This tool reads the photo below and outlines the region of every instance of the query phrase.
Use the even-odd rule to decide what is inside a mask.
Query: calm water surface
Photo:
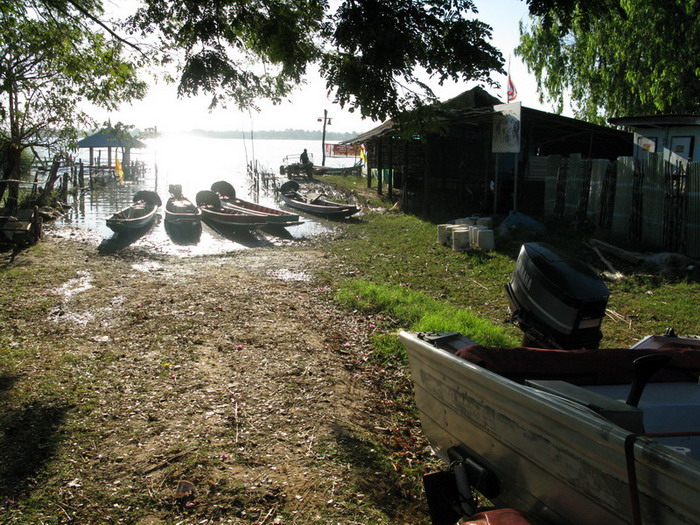
[[[199,137],[186,134],[172,134],[149,140],[146,149],[132,151],[132,159],[144,162],[146,173],[136,181],[98,186],[69,202],[72,206],[64,218],[57,222],[57,234],[81,237],[95,243],[105,252],[116,251],[127,246],[136,246],[149,251],[186,256],[220,253],[250,247],[290,243],[330,231],[333,226],[308,216],[301,217],[305,224],[283,229],[273,235],[264,231],[225,237],[203,224],[201,237],[195,242],[173,242],[164,227],[162,207],[159,212],[160,218],[153,227],[138,238],[121,238],[106,227],[105,219],[115,212],[131,204],[134,193],[142,189],[156,191],[165,205],[168,195],[168,187],[172,184],[182,185],[184,195],[194,202],[197,191],[209,189],[213,182],[225,180],[233,185],[239,197],[273,207],[284,208],[271,189],[267,190],[261,185],[257,193],[252,179],[248,177],[246,167],[249,163],[256,162],[259,171],[277,174],[285,156],[301,153],[305,147],[314,157],[316,165],[321,163],[321,141],[218,139]],[[354,159],[336,159],[326,158],[326,166],[345,166],[354,164]],[[278,176],[278,185],[287,179]]]

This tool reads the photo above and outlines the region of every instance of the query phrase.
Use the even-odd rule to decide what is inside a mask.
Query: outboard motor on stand
[[[511,280],[506,286],[513,318],[524,333],[523,346],[566,349],[597,348],[603,336],[600,328],[605,312],[610,293],[606,285],[589,267],[578,260],[557,252],[555,248],[544,243],[527,243],[522,246]]]

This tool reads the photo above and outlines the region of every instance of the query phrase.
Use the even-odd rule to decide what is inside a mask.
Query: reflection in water
[[[202,231],[201,221],[193,224],[181,223],[178,224],[170,222],[166,220],[164,224],[166,232],[171,241],[177,245],[186,246],[191,246],[196,245],[200,242]]]
[[[302,224],[284,228],[268,226],[252,234],[243,235],[214,230],[205,225],[191,232],[175,232],[167,225],[158,225],[137,235],[115,237],[105,224],[107,217],[131,204],[134,194],[141,189],[156,191],[163,201],[167,201],[169,184],[181,184],[184,196],[191,198],[199,191],[209,189],[214,181],[226,180],[233,185],[239,197],[272,207],[286,209],[278,200],[273,188],[265,188],[248,179],[246,171],[251,145],[240,139],[213,139],[184,135],[174,135],[148,141],[148,149],[132,152],[132,156],[146,165],[145,173],[137,180],[120,184],[96,185],[81,192],[70,201],[72,207],[55,226],[75,232],[66,235],[79,235],[87,239],[98,237],[100,253],[112,253],[128,247],[136,247],[152,252],[181,256],[207,255],[224,253],[249,247],[274,245],[300,241],[330,231],[329,227],[314,217],[302,217]],[[308,148],[311,152],[318,150],[320,159],[321,141],[256,140],[254,149],[259,168],[271,173],[278,173],[282,159],[287,155]],[[348,165],[346,159],[329,159],[329,164],[335,161],[340,165]],[[196,152],[192,155],[183,155],[183,152]]]
[[[98,247],[98,252],[101,254],[112,254],[134,243],[149,233],[149,231],[157,227],[160,222],[160,217],[158,214],[155,221],[144,228],[115,233],[110,237],[104,239]]]
[[[236,228],[227,228],[221,225],[205,222],[206,226],[210,228],[219,235],[225,238],[248,248],[267,246],[273,245],[270,241],[263,236],[258,234],[255,230],[251,231],[235,229]]]

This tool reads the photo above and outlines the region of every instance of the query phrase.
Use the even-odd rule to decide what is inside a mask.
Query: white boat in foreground
[[[399,337],[407,350],[422,427],[437,455],[453,467],[464,459],[475,468],[467,469],[472,486],[480,489],[497,505],[517,509],[533,523],[563,523],[579,525],[648,524],[670,525],[697,524],[700,520],[700,347],[680,349],[694,341],[657,337],[629,349],[589,350],[486,349],[459,334],[425,334],[402,332]],[[637,407],[626,403],[631,386],[633,359],[646,354],[666,354],[672,361],[656,373],[645,387]]]

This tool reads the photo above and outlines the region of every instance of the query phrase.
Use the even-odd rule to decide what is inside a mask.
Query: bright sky
[[[342,109],[327,97],[324,81],[319,77],[309,76],[308,83],[300,87],[283,104],[275,106],[270,103],[261,103],[261,112],[249,114],[233,108],[208,110],[209,97],[200,97],[182,100],[177,98],[175,85],[160,84],[152,86],[146,98],[130,106],[124,106],[117,112],[109,113],[94,111],[92,116],[101,122],[110,118],[113,123],[120,121],[125,124],[132,124],[141,129],[155,126],[162,131],[186,131],[194,129],[219,130],[248,130],[320,129],[322,124],[316,120],[323,115],[323,110],[327,109],[331,124],[327,131],[350,132],[364,132],[379,124]],[[534,76],[529,73],[518,57],[513,56],[513,49],[518,45],[519,33],[518,25],[520,20],[527,18],[527,6],[524,0],[475,0],[479,11],[477,18],[493,27],[493,45],[500,50],[507,62],[510,56],[510,72],[518,93],[517,101],[528,107],[550,111],[550,107],[539,104]],[[430,85],[441,100],[447,100],[473,87],[476,83],[445,85],[441,87],[435,83]],[[493,79],[501,83],[501,89],[489,92],[505,102],[507,77],[503,75],[495,75]]]

